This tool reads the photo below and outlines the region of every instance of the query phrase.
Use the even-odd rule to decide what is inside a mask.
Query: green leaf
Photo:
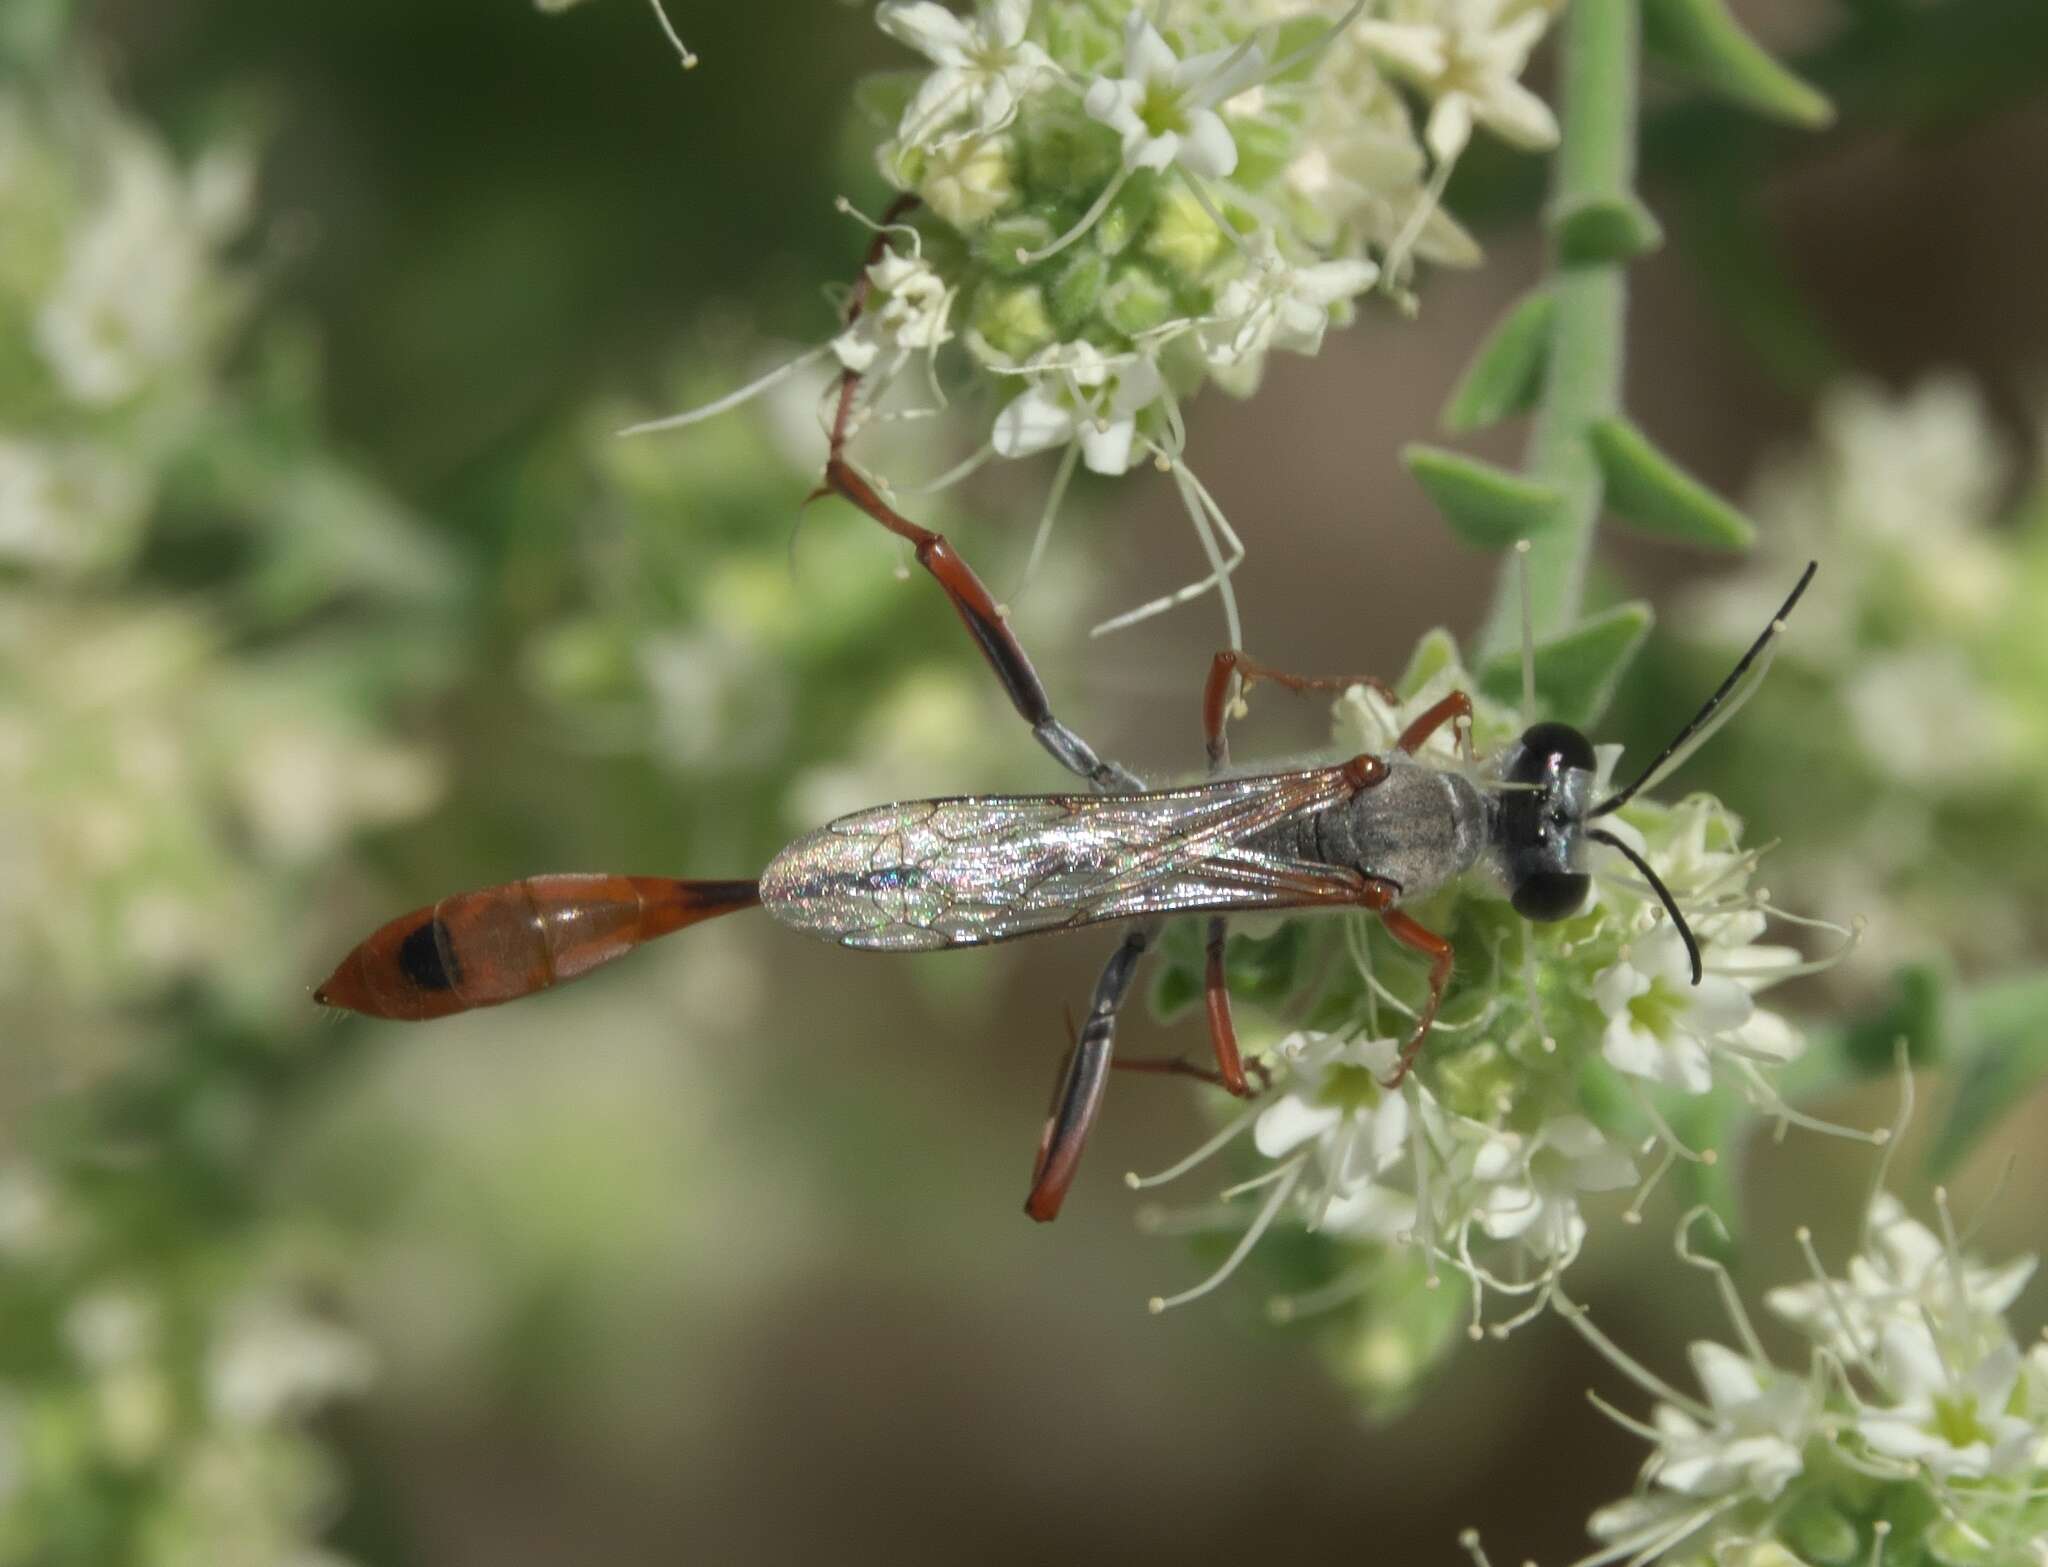
[[[1607,505],[1618,517],[1640,530],[1712,549],[1739,550],[1752,546],[1756,529],[1742,514],[1659,452],[1640,430],[1624,418],[1598,420],[1590,429],[1591,444],[1608,486]]]
[[[1929,963],[1903,965],[1893,976],[1893,999],[1878,1013],[1850,1024],[1841,1034],[1840,1049],[1854,1069],[1865,1076],[1883,1076],[1895,1071],[1897,1044],[1902,1039],[1906,1042],[1909,1062],[1918,1069],[1939,1064],[1948,1051],[1947,974],[1943,967]]]
[[[1971,996],[1963,1008],[1961,1066],[1955,1091],[1928,1157],[1929,1173],[1938,1179],[1953,1170],[2001,1117],[2033,1093],[2048,1075],[2048,975],[2036,974],[1990,986]]]
[[[1534,663],[1538,706],[1544,714],[1585,729],[1605,710],[1621,677],[1646,638],[1655,618],[1649,605],[1638,601],[1618,606],[1588,618],[1563,636],[1536,644]],[[1483,693],[1505,703],[1518,703],[1521,695],[1521,662],[1518,650],[1489,658],[1476,674]]]
[[[1549,529],[1557,522],[1563,501],[1557,491],[1489,463],[1436,447],[1412,443],[1403,449],[1402,459],[1461,540],[1483,549],[1500,549]]]
[[[1593,265],[1628,261],[1659,248],[1663,239],[1662,227],[1640,200],[1629,192],[1580,197],[1551,204],[1546,219],[1562,266]]]
[[[1547,360],[1555,302],[1548,290],[1536,289],[1527,294],[1495,324],[1454,390],[1440,417],[1444,428],[1456,433],[1470,433],[1530,409],[1537,403]]]
[[[1830,125],[1835,112],[1827,97],[1783,65],[1744,31],[1722,0],[1644,0],[1644,33],[1647,49],[1719,95],[1762,116],[1809,129]]]

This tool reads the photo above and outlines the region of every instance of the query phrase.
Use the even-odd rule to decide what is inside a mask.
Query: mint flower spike
[[[1066,232],[1039,249],[1017,248],[1014,259],[1021,265],[1035,265],[1069,248],[1096,226],[1134,173],[1179,171],[1198,202],[1230,243],[1242,244],[1235,227],[1224,218],[1202,182],[1230,178],[1238,166],[1238,146],[1217,107],[1312,58],[1361,16],[1367,0],[1356,0],[1318,41],[1276,62],[1269,61],[1255,33],[1233,46],[1181,59],[1142,6],[1134,5],[1126,19],[1121,76],[1097,76],[1084,90],[1081,103],[1087,116],[1117,132],[1122,141],[1121,165],[1084,214]]]
[[[1409,256],[1441,202],[1451,174],[1470,139],[1475,123],[1485,125],[1512,145],[1527,150],[1545,150],[1559,143],[1560,129],[1550,107],[1518,81],[1560,0],[1395,0],[1392,18],[1360,22],[1355,34],[1365,47],[1409,80],[1432,102],[1423,137],[1434,167],[1423,198],[1387,250],[1384,272],[1391,281],[1403,276]]]
[[[1702,1340],[1688,1351],[1703,1398],[1681,1391],[1633,1360],[1559,1293],[1559,1310],[1588,1343],[1657,1401],[1646,1423],[1589,1394],[1604,1413],[1651,1445],[1633,1495],[1595,1511],[1588,1527],[1603,1544],[1572,1567],[1671,1559],[1688,1564],[1928,1563],[1932,1567],[1987,1567],[2048,1562],[2048,1341],[2022,1352],[2003,1316],[2033,1268],[2031,1256],[1990,1268],[1964,1254],[1944,1191],[1935,1191],[1940,1234],[1913,1220],[1884,1186],[1889,1154],[1879,1159],[1860,1248],[1839,1279],[1822,1272],[1807,1228],[1796,1231],[1815,1281],[1770,1292],[1766,1301],[1809,1340],[1805,1372],[1782,1369],[1767,1356],[1724,1266],[1690,1249],[1693,1225],[1717,1220],[1704,1208],[1686,1214],[1675,1235],[1680,1258],[1713,1274],[1739,1349]],[[1890,1141],[1895,1143],[1913,1114],[1913,1084],[1901,1049],[1901,1103]],[[1466,1549],[1483,1562],[1473,1535]]]
[[[969,23],[933,0],[885,0],[876,12],[876,23],[886,34],[925,55],[935,66],[902,113],[897,135],[904,144],[936,146],[937,133],[963,120],[972,127],[945,139],[951,141],[999,132],[1015,120],[1021,100],[1060,72],[1043,49],[1026,39],[1033,0],[980,0],[975,21]]]

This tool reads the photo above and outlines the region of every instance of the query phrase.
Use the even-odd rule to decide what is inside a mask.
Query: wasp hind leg
[[[1024,1211],[1033,1219],[1046,1223],[1056,1218],[1076,1174],[1089,1132],[1097,1115],[1112,1062],[1117,1014],[1133,980],[1139,963],[1153,941],[1159,926],[1150,923],[1132,928],[1105,965],[1097,981],[1088,1014],[1066,1059],[1042,1137]]]

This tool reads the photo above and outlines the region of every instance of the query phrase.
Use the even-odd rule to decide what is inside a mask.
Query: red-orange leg
[[[1228,920],[1218,915],[1210,920],[1206,945],[1205,1006],[1217,1067],[1217,1081],[1232,1094],[1242,1098],[1252,1097],[1252,1090],[1247,1082],[1234,1027],[1225,966]]]
[[[1396,694],[1384,681],[1370,675],[1313,677],[1294,674],[1258,662],[1240,651],[1227,649],[1214,654],[1204,692],[1204,732],[1212,770],[1228,764],[1228,751],[1225,730],[1235,681],[1235,693],[1240,698],[1260,681],[1269,681],[1297,694],[1321,690],[1341,691],[1359,683],[1370,687],[1392,703]]]
[[[820,493],[832,493],[848,500],[885,528],[914,545],[917,560],[940,584],[1020,715],[1031,725],[1035,736],[1056,761],[1098,788],[1137,791],[1143,783],[1116,762],[1106,760],[1053,714],[1047,692],[1023,648],[1003,618],[984,584],[942,535],[909,520],[885,502],[867,479],[838,457],[830,460]]]
[[[1158,928],[1156,921],[1132,926],[1098,978],[1090,1010],[1064,1065],[1041,1140],[1025,1210],[1032,1219],[1047,1223],[1057,1217],[1075,1175],[1100,1104],[1112,1060],[1117,1011]]]
[[[1452,691],[1409,724],[1395,743],[1398,750],[1411,755],[1419,750],[1444,723],[1460,719],[1469,721],[1472,715],[1472,705],[1469,696],[1461,691]]]
[[[884,212],[865,254],[860,272],[848,296],[842,324],[850,328],[864,312],[873,287],[870,271],[882,258],[889,246],[889,230],[920,205],[920,197],[906,193],[897,197]],[[834,420],[830,433],[830,458],[840,460],[851,433],[852,417],[862,376],[857,372],[846,368],[840,374]]]
[[[1429,995],[1419,1017],[1415,1031],[1403,1048],[1394,1075],[1383,1084],[1389,1088],[1397,1087],[1411,1069],[1432,1026],[1454,968],[1454,949],[1445,938],[1425,928],[1404,912],[1393,908],[1380,909],[1381,923],[1395,940],[1430,959]]]
[[[1375,676],[1302,676],[1261,663],[1239,650],[1225,649],[1214,655],[1204,689],[1203,718],[1207,756],[1212,774],[1228,764],[1227,722],[1233,690],[1240,696],[1263,679],[1297,694],[1320,690],[1344,690],[1355,684],[1367,685],[1391,702],[1396,699],[1391,687]],[[1205,1006],[1217,1067],[1214,1080],[1240,1098],[1251,1096],[1235,1032],[1224,961],[1228,930],[1228,917],[1216,916],[1209,923],[1206,953]],[[1355,760],[1354,787],[1369,787],[1384,777],[1385,767],[1377,758],[1362,757]]]

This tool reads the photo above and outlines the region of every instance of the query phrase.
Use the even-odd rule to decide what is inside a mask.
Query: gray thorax
[[[1388,774],[1382,781],[1328,807],[1295,817],[1258,836],[1251,846],[1310,861],[1352,868],[1399,885],[1403,902],[1417,900],[1463,874],[1485,858],[1492,839],[1493,810],[1487,792],[1462,773],[1417,762],[1397,754],[1387,757]]]

